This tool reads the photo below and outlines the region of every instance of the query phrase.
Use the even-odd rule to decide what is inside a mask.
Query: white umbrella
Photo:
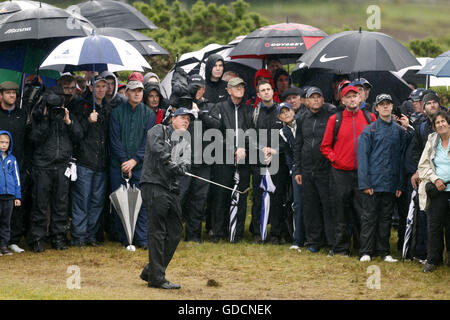
[[[60,72],[81,71],[95,71],[102,72],[107,70],[112,71],[126,70],[143,71],[142,67],[151,68],[147,61],[144,58],[134,47],[125,41],[114,37],[100,36],[93,34],[91,36],[75,38],[67,40],[56,47],[43,62],[40,67],[42,69],[56,70]],[[92,96],[94,111],[95,109],[95,90]]]
[[[260,186],[259,187],[263,189],[263,193],[261,210],[260,227],[261,240],[264,242],[267,236],[267,227],[269,218],[270,210],[270,194],[275,192],[276,188],[272,181],[271,176],[268,170],[266,169],[265,173],[261,180]]]
[[[113,71],[126,70],[143,71],[143,67],[151,70],[151,67],[142,55],[131,45],[125,41],[114,37],[91,35],[92,36],[75,38],[64,41],[53,50],[40,66],[41,69],[47,69],[56,70],[61,72],[74,71],[85,71],[89,70],[101,72],[106,70]]]
[[[137,220],[140,209],[142,205],[142,201],[141,194],[140,190],[135,186],[131,187],[129,183],[129,179],[124,178],[126,182],[126,185],[121,184],[117,190],[110,194],[111,203],[114,207],[117,213],[120,218],[126,233],[128,242],[127,250],[131,251],[135,251],[135,248],[132,244],[133,239]]]

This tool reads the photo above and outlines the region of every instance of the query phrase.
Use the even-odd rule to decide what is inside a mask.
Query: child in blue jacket
[[[5,255],[12,255],[7,248],[7,246],[10,236],[10,221],[14,206],[21,206],[21,189],[18,165],[16,159],[12,154],[13,143],[11,135],[8,131],[0,130],[0,149],[2,155],[0,161],[1,168],[0,169],[0,256]]]

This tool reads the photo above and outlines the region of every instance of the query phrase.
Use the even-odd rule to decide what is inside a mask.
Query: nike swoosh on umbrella
[[[328,36],[319,41],[299,58],[298,62],[303,62],[308,68],[316,68],[332,70],[336,73],[343,74],[366,71],[397,71],[406,67],[420,64],[408,49],[395,39],[383,33],[376,32],[360,31],[345,31]]]

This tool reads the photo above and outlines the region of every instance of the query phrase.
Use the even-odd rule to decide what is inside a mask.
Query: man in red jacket
[[[335,194],[336,217],[335,244],[329,255],[340,254],[349,256],[350,252],[351,235],[353,230],[354,248],[359,235],[359,219],[361,211],[361,206],[362,192],[358,188],[357,165],[357,141],[360,134],[367,125],[377,119],[374,114],[360,110],[361,97],[357,88],[353,86],[349,85],[342,90],[342,102],[345,108],[342,112],[339,112],[329,118],[320,149],[323,155],[331,162],[332,168],[332,175],[334,180]],[[338,131],[334,130],[337,125]]]

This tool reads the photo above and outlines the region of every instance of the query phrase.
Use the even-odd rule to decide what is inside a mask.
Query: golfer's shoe
[[[437,266],[433,264],[427,263],[426,262],[423,266],[423,272],[432,272],[436,270]]]
[[[297,245],[292,245],[288,248],[291,250],[298,250],[299,248],[299,246]]]
[[[0,253],[4,256],[12,255],[12,254],[8,249],[7,247],[4,247],[0,248]]]
[[[15,244],[13,244],[9,246],[9,248],[12,252],[17,253],[21,253],[25,251],[25,250],[21,248],[17,245]]]
[[[172,283],[168,281],[165,282],[159,285],[150,284],[149,282],[148,287],[154,288],[165,289],[180,289],[181,287],[181,285]]]
[[[388,255],[384,257],[383,260],[383,261],[387,262],[392,263],[398,262],[398,260],[393,258],[392,256]]]
[[[371,261],[371,257],[368,255],[364,255],[360,258],[360,262],[369,262]]]
[[[148,282],[148,272],[149,268],[148,264],[147,264],[142,271],[140,275],[140,279],[142,279],[144,281]]]

